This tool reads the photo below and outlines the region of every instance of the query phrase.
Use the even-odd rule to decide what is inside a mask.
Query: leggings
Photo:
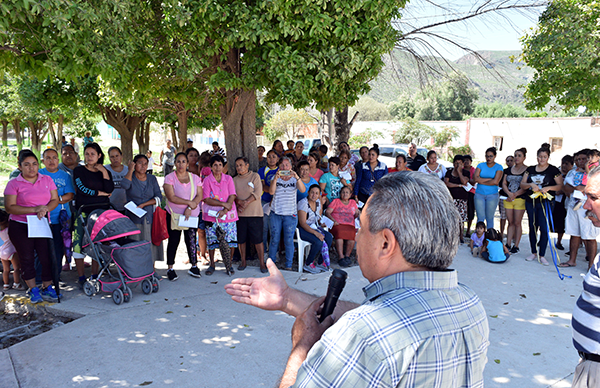
[[[532,201],[526,201],[526,209],[528,217],[529,227],[529,236],[531,251],[532,254],[537,253],[537,230],[540,229],[539,252],[539,256],[545,256],[549,238],[548,234],[546,218],[544,212],[543,205],[539,199]]]
[[[36,275],[35,266],[35,254],[37,253],[38,258],[42,268],[42,281],[51,281],[52,277],[51,264],[49,252],[49,239],[45,238],[28,238],[28,231],[27,224],[21,223],[11,220],[9,223],[9,236],[19,256],[21,267],[21,275],[24,280],[28,280],[35,279]]]
[[[197,228],[190,228],[186,230],[171,230],[171,215],[167,212],[167,224],[169,237],[167,247],[167,265],[174,265],[176,253],[181,237],[181,231],[184,235],[184,240],[187,250],[189,260],[192,265],[195,266],[197,262],[196,250]]]

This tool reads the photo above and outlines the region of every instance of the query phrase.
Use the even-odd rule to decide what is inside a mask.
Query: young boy
[[[486,227],[484,222],[480,221],[476,223],[476,231],[471,236],[470,248],[473,256],[477,257],[481,257],[481,247],[483,246],[483,242],[485,237],[485,233]]]
[[[323,144],[319,146],[319,152],[321,159],[319,168],[325,172],[328,172],[328,156],[327,158],[328,147]]]

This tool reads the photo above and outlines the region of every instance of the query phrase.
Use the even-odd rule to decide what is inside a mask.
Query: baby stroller
[[[96,209],[89,214],[84,231],[84,240],[82,246],[84,253],[90,256],[99,263],[100,269],[97,279],[90,279],[83,284],[84,293],[89,297],[101,291],[111,293],[115,304],[119,305],[124,302],[129,302],[132,297],[132,291],[129,285],[137,285],[141,283],[142,293],[147,294],[159,291],[159,279],[155,275],[151,251],[151,241],[136,241],[126,237],[141,233],[135,225],[129,218],[114,210],[108,210]],[[81,208],[78,216],[82,217],[81,213],[84,207]]]

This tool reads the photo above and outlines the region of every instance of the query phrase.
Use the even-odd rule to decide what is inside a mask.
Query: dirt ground
[[[32,337],[72,321],[74,319],[63,317],[55,316],[45,311],[36,312],[35,314],[30,313],[6,312],[1,311],[0,314],[0,349],[6,348]]]

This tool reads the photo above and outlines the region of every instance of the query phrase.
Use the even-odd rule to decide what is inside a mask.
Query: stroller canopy
[[[134,223],[126,216],[114,210],[103,210],[99,209],[94,211],[89,215],[87,223],[87,229],[90,234],[91,239],[93,243],[109,241],[123,237],[141,233]]]

